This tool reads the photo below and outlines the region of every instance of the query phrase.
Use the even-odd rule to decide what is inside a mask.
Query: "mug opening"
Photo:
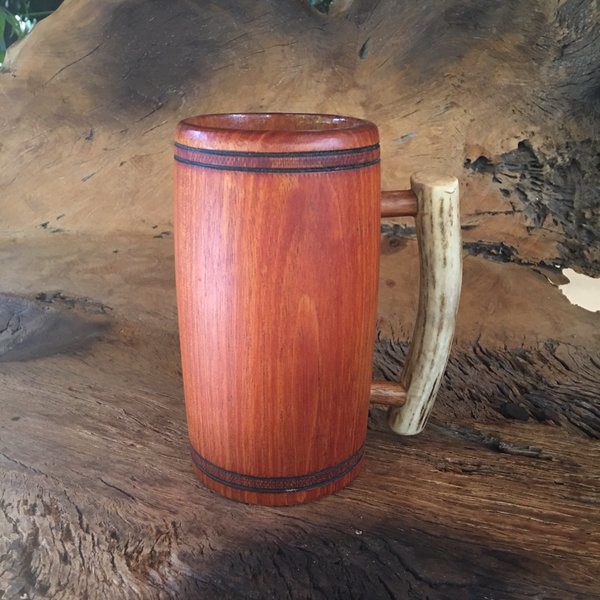
[[[327,114],[297,113],[224,113],[220,114],[199,115],[187,118],[182,122],[189,126],[203,130],[230,130],[254,132],[287,132],[306,133],[336,130],[345,130],[364,127],[368,122],[357,118]]]

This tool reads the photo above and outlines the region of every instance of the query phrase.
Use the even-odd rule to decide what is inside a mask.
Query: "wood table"
[[[193,473],[187,444],[176,326],[170,237],[113,236],[102,240],[79,236],[56,236],[36,241],[14,241],[0,246],[5,289],[36,300],[35,305],[93,326],[69,352],[25,361],[0,363],[0,588],[5,598],[587,598],[600,596],[598,574],[600,550],[598,426],[598,362],[583,350],[561,344],[528,350],[456,347],[431,423],[419,437],[400,437],[387,431],[383,412],[373,409],[364,471],[350,488],[320,501],[289,508],[268,508],[229,502],[204,488]],[[381,336],[375,356],[376,374],[393,378],[403,360],[407,344]],[[61,343],[80,329],[71,324],[61,331]],[[41,278],[55,288],[40,287]],[[29,351],[36,344],[33,329]]]

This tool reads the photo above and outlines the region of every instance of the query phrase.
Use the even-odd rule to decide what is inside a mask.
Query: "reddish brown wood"
[[[381,191],[381,217],[387,217],[414,216],[417,214],[417,200],[413,190],[398,190],[394,191]]]
[[[273,114],[195,117],[182,122],[177,129],[175,180],[175,249],[181,350],[189,434],[197,473],[207,486],[232,499],[259,504],[294,504],[332,493],[350,482],[360,470],[368,413],[379,260],[380,178],[377,128],[366,121],[328,116]]]
[[[373,381],[371,385],[370,398],[371,405],[372,404],[391,406],[401,406],[405,404],[406,398],[406,390],[402,384],[400,383],[385,381]]]

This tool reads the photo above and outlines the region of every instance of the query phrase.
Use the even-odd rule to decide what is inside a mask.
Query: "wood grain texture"
[[[382,191],[381,196],[381,216],[385,218],[388,217],[415,216],[417,212],[417,198],[412,190],[399,190],[395,191]]]
[[[600,19],[597,4],[580,0],[482,3],[478,0],[449,0],[439,3],[399,3],[392,0],[354,2],[343,16],[328,18],[310,12],[301,0],[172,0],[162,13],[154,2],[71,0],[8,52],[0,78],[4,110],[0,128],[0,173],[3,233],[48,238],[60,232],[89,233],[134,231],[154,234],[171,229],[171,131],[189,113],[272,110],[334,112],[364,117],[379,125],[382,140],[384,189],[406,189],[411,173],[426,166],[459,177],[463,190],[464,240],[472,244],[485,242],[480,255],[495,260],[501,242],[510,260],[539,266],[559,264],[598,273],[600,243],[597,180],[597,105]]]
[[[597,447],[600,424],[597,417],[600,373],[595,342],[576,348],[570,335],[579,326],[592,327],[583,311],[562,312],[552,337],[538,346],[498,347],[471,335],[471,321],[462,321],[458,334],[460,345],[449,364],[428,426],[420,436],[400,437],[389,431],[384,410],[372,409],[363,470],[349,487],[316,502],[285,508],[250,506],[220,498],[199,482],[190,463],[177,336],[172,243],[169,238],[125,234],[118,236],[56,236],[0,242],[0,266],[4,288],[14,295],[32,296],[53,288],[84,312],[93,304],[75,299],[88,298],[106,307],[111,326],[102,339],[84,350],[24,362],[0,363],[0,587],[6,600],[33,598],[79,599],[290,598],[393,600],[544,597],[577,600],[600,597],[598,582],[600,470]],[[405,362],[408,343],[388,339],[379,331],[374,364],[376,378],[397,379]],[[390,277],[402,282],[404,262],[399,253],[416,265],[416,252],[408,245],[388,258],[379,293],[384,297]],[[523,273],[518,288],[539,296],[535,275],[525,266],[495,264],[499,271]],[[488,260],[467,255],[464,269],[468,281],[486,277]],[[479,302],[487,302],[485,289],[498,293],[497,274],[492,272],[480,287]],[[546,280],[548,302],[555,311],[566,301]],[[396,287],[411,308],[410,294],[417,293],[416,280],[408,289]],[[410,313],[404,317],[407,329],[415,323]],[[380,314],[391,318],[385,301]],[[514,419],[516,406],[527,413]],[[489,328],[482,339],[494,340]]]
[[[431,411],[449,356],[454,333],[462,280],[462,252],[458,180],[453,177],[445,177],[423,172],[411,176],[411,186],[417,198],[418,207],[416,219],[420,266],[419,303],[410,352],[400,380],[406,392],[406,402],[400,407],[391,407],[389,413],[389,424],[394,432],[405,435],[413,435],[422,431]]]
[[[261,504],[294,504],[319,497],[345,486],[360,470],[366,430],[374,337],[379,253],[380,182],[377,128],[368,122],[324,115],[210,115],[186,120],[178,128],[176,143],[174,232],[182,364],[192,457],[203,482],[232,499]]]
[[[371,383],[370,394],[370,403],[375,404],[392,406],[398,406],[403,405],[406,401],[406,391],[401,383],[385,381],[374,381]]]
[[[476,0],[415,3],[357,1],[341,19],[316,16],[295,0],[236,0],[159,2],[70,0],[10,50],[0,77],[2,100],[0,171],[0,264],[2,291],[30,298],[59,290],[67,299],[88,298],[110,308],[111,332],[86,351],[0,366],[0,587],[4,599],[45,598],[286,598],[345,599],[599,598],[598,498],[599,315],[571,305],[556,287],[564,264],[598,274],[597,141],[598,37],[598,6],[581,0],[486,3]],[[448,365],[428,427],[419,437],[399,437],[388,432],[384,412],[374,409],[364,471],[349,487],[317,502],[284,509],[237,505],[205,490],[190,468],[176,334],[171,203],[172,128],[190,111],[268,110],[336,111],[367,117],[381,126],[384,188],[406,188],[410,173],[426,164],[460,177],[464,250],[464,287],[457,325],[457,348]],[[415,321],[418,289],[418,252],[413,223],[398,219],[383,226],[375,369],[377,377],[399,378]]]

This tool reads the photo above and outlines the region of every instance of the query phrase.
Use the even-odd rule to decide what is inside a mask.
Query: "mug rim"
[[[377,127],[370,121],[356,117],[326,113],[288,112],[234,112],[202,114],[185,118],[177,125],[175,142],[189,147],[213,150],[253,151],[322,151],[351,149],[377,145],[379,140]]]
[[[336,131],[342,129],[356,129],[370,124],[366,120],[355,117],[325,113],[283,112],[236,112],[232,113],[216,113],[197,115],[183,119],[182,123],[191,128],[205,130],[234,130],[240,132],[249,132],[286,131],[298,133],[310,133],[324,131]],[[286,124],[299,126],[286,127]]]

